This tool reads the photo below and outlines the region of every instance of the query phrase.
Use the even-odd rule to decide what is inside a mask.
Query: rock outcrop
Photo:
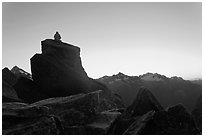
[[[130,126],[136,121],[138,121],[138,119],[147,113],[151,111],[153,112],[158,111],[162,111],[164,110],[162,107],[151,92],[146,88],[141,87],[137,95],[135,100],[133,102],[129,107],[127,107],[126,111],[114,122],[108,133],[111,134],[118,134],[116,135],[124,134],[124,132],[128,129],[126,128]],[[128,133],[126,134],[130,134],[129,131],[127,131]],[[138,122],[141,123],[143,122]],[[148,117],[147,119],[149,119]],[[148,116],[149,118],[149,115]]]
[[[42,41],[42,54],[35,54],[31,59],[31,65],[32,77],[37,86],[42,90],[41,92],[50,97],[54,97],[67,96],[76,94],[81,93],[86,93],[99,89],[105,89],[101,85],[97,85],[93,80],[89,78],[83,68],[81,63],[80,52],[80,48],[77,47],[66,43],[49,39],[45,39],[47,40]]]
[[[156,112],[153,116],[146,124],[145,128],[142,129],[142,131],[140,131],[140,134],[145,135],[194,135],[199,134],[198,128],[197,130],[194,120],[193,119],[193,118],[181,104],[179,104],[169,108],[167,111],[160,111]]]
[[[116,102],[121,103],[121,99],[113,95],[109,89],[105,85],[98,82],[93,79],[89,78],[83,68],[81,62],[80,54],[80,50],[78,47],[59,41],[49,39],[42,41],[42,54],[38,54],[34,55],[31,59],[31,67],[32,75],[20,68],[16,66],[11,69],[11,72],[8,68],[2,69],[3,75],[3,102],[15,101],[19,101],[19,98],[22,102],[31,103],[53,97],[63,97],[76,94],[92,92],[100,89],[106,91],[106,94],[108,94],[114,98]]]
[[[122,114],[117,111],[117,106],[114,102],[109,100],[107,96],[104,96],[104,91],[97,91],[85,94],[84,93],[70,96],[64,97],[51,98],[30,104],[30,105],[22,103],[3,103],[3,134],[70,134],[106,134],[114,120]],[[107,99],[109,101],[107,104]]]
[[[143,115],[144,114],[152,110],[156,111],[160,111],[164,110],[163,108],[151,92],[152,91],[150,91],[146,88],[140,88],[140,89],[135,100],[133,102],[127,109],[127,114],[133,116]]]
[[[109,134],[113,134],[120,135],[118,134],[131,135],[184,135],[193,135],[200,134],[200,133],[196,126],[193,118],[191,114],[189,114],[185,108],[180,104],[170,107],[169,107],[167,111],[162,108],[159,104],[158,102],[150,92],[149,90],[145,89],[142,88],[136,98],[134,102],[131,106],[130,108],[134,108],[132,109],[128,109],[119,117],[118,117],[112,125],[108,133]],[[130,113],[132,112],[136,112],[137,109],[138,113]],[[133,107],[134,104],[137,106]]]
[[[58,134],[60,133],[60,129],[58,129],[54,118],[53,116],[49,116],[49,108],[42,106],[30,106],[27,104],[14,102],[12,103],[3,103],[2,114],[2,130],[3,128],[2,134],[19,135],[41,135]]]
[[[166,111],[151,112],[153,111],[148,112],[142,116],[135,120],[135,121],[124,133],[124,135],[149,135],[194,135],[199,134],[199,130],[196,127],[192,117],[181,104],[179,104],[174,106],[173,106]]]

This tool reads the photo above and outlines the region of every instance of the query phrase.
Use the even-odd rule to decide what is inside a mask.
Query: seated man
[[[59,33],[57,31],[54,36],[54,40],[59,41],[62,41],[60,40],[61,38],[61,37]]]

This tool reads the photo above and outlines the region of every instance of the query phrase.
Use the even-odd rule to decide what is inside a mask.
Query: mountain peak
[[[116,75],[121,76],[126,76],[126,75],[120,72]]]
[[[145,74],[139,76],[140,78],[141,79],[145,81],[165,81],[163,80],[167,79],[167,77],[163,75],[161,75],[157,73],[149,73],[149,72]]]
[[[174,76],[169,79],[180,80],[185,80],[181,77]]]
[[[14,66],[11,70],[11,72],[19,77],[21,77],[19,76],[25,77],[32,80],[32,75],[24,70],[18,67],[19,66]]]

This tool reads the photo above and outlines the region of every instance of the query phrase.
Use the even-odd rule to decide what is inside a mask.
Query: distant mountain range
[[[197,79],[199,80],[191,80],[191,82],[195,84],[202,85],[202,79]]]
[[[112,91],[121,96],[126,106],[128,106],[132,103],[138,92],[140,88],[141,87],[145,87],[149,89],[158,100],[163,107],[165,108],[175,104],[182,103],[189,111],[193,110],[197,99],[202,93],[202,80],[196,81],[192,81],[184,80],[183,78],[175,76],[170,78],[166,77],[166,76],[155,73],[148,73],[138,76],[128,76],[122,73],[118,73],[118,74],[111,76],[105,76],[98,79],[97,80],[103,83],[111,89]]]

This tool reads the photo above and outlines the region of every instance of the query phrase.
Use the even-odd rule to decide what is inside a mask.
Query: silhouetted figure
[[[60,40],[61,38],[61,37],[59,33],[57,31],[54,36],[54,40],[59,41],[62,41]]]

